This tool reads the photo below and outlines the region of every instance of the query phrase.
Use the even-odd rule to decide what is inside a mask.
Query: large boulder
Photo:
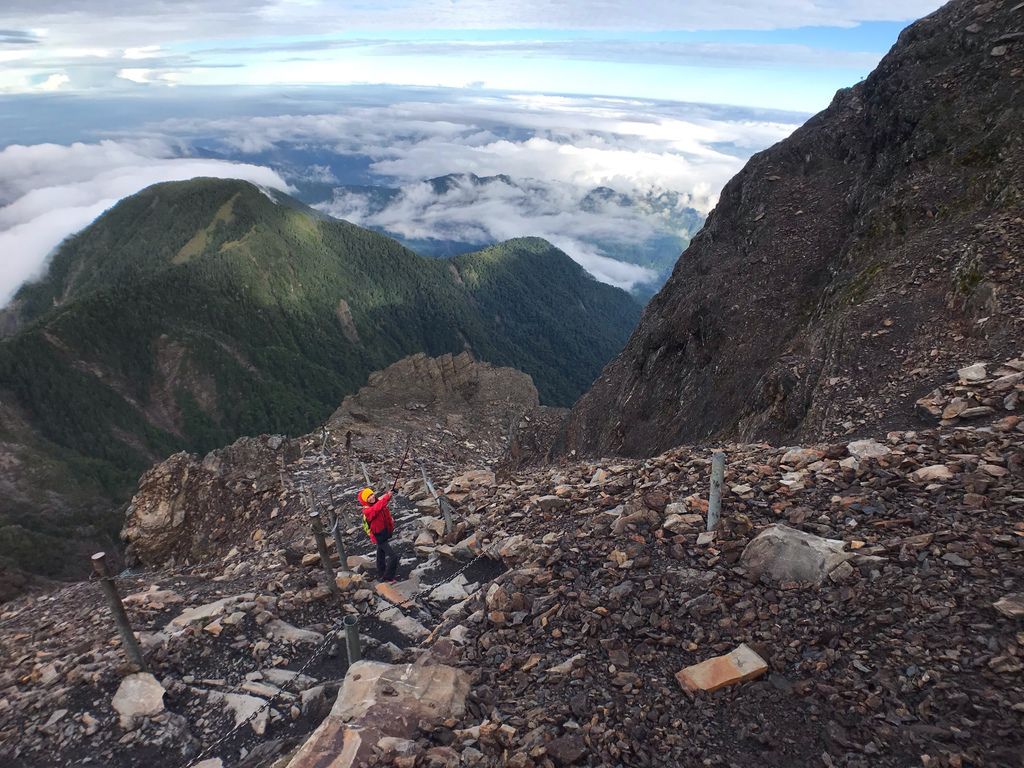
[[[366,762],[372,754],[374,746],[384,738],[415,739],[422,723],[432,724],[464,715],[470,679],[465,672],[443,664],[429,666],[395,665],[372,661],[360,661],[350,667],[331,712],[290,761],[286,768],[346,768]]]
[[[854,553],[844,551],[844,541],[827,539],[779,524],[775,524],[765,529],[744,548],[740,562],[750,575],[756,578],[764,575],[776,582],[812,582],[819,585],[836,567],[855,557]]]

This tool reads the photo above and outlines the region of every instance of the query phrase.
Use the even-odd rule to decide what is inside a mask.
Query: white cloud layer
[[[0,234],[0,307],[7,304],[22,284],[43,274],[49,255],[66,237],[83,228],[119,200],[155,183],[204,176],[244,179],[265,187],[288,189],[287,183],[275,172],[260,166],[212,160],[175,158],[169,145],[158,142],[125,142],[105,141],[95,144],[9,146],[0,151]]]
[[[285,146],[316,147],[338,155],[368,155],[373,173],[407,184],[451,173],[473,173],[483,177],[502,174],[568,184],[587,190],[603,185],[631,195],[670,190],[684,195],[688,205],[706,214],[714,205],[720,190],[752,153],[788,136],[802,120],[798,115],[769,115],[748,110],[637,100],[529,95],[462,95],[450,101],[402,101],[386,106],[352,106],[336,113],[293,114],[208,120],[199,119],[169,120],[153,128],[177,138],[218,136],[237,152],[258,153]]]
[[[613,244],[618,248],[640,250],[651,237],[670,230],[666,222],[655,215],[613,204],[587,210],[582,204],[587,190],[569,184],[537,181],[519,182],[492,179],[483,185],[469,176],[453,180],[450,188],[439,194],[429,182],[420,182],[405,186],[394,201],[377,211],[366,195],[355,191],[339,190],[332,201],[318,207],[334,216],[363,226],[379,228],[407,240],[427,239],[456,241],[484,245],[526,235],[544,238],[564,251],[599,280],[628,290],[656,279],[656,273],[649,268],[607,257],[594,242]],[[677,236],[688,237],[693,232],[671,231]]]
[[[383,0],[371,3],[357,0],[183,0],[126,4],[119,0],[6,0],[0,14],[0,26],[14,28],[44,27],[49,35],[69,35],[116,46],[145,47],[176,39],[232,38],[260,33],[266,35],[329,34],[352,29],[507,29],[670,30],[773,29],[815,26],[848,26],[865,21],[902,21],[920,16],[937,8],[936,0],[697,0],[689,3],[676,0],[647,0],[641,3],[601,2],[590,0],[459,0]]]

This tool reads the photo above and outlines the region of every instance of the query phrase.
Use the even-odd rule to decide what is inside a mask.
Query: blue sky
[[[595,0],[526,0],[516,3],[493,0],[382,0],[377,3],[313,0],[151,0],[129,5],[112,0],[5,0],[0,12],[0,92],[115,92],[186,85],[232,86],[377,84],[479,88],[571,94],[594,94],[729,104],[813,112],[827,105],[835,91],[866,76],[908,22],[938,7],[934,0],[748,0],[632,3]]]
[[[938,8],[936,0],[352,0],[4,0],[0,4],[0,307],[24,282],[43,274],[53,247],[122,198],[153,183],[202,175],[244,179],[288,191],[317,190],[325,209],[373,225],[345,191],[345,185],[381,184],[403,188],[400,204],[375,215],[410,236],[443,238],[454,227],[500,239],[528,234],[547,237],[601,280],[629,288],[650,279],[643,252],[630,259],[629,249],[667,226],[652,209],[591,213],[580,206],[590,191],[601,185],[638,200],[668,199],[703,216],[715,206],[721,190],[752,154],[784,138],[874,68],[909,22]],[[511,176],[519,185],[490,185],[487,194],[452,193],[439,200],[423,180],[452,173]],[[626,241],[609,250],[609,228]]]

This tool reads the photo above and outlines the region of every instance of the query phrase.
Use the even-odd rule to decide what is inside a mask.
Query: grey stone
[[[764,575],[777,582],[793,581],[820,584],[836,568],[856,556],[852,553],[844,551],[844,541],[828,539],[777,524],[765,529],[746,546],[741,556],[740,563],[753,577]]]

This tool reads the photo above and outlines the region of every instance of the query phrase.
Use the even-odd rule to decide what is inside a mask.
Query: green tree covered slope
[[[206,451],[243,435],[265,432],[304,433],[321,421],[371,373],[408,354],[470,351],[480,359],[530,372],[545,403],[570,406],[622,346],[641,310],[627,293],[595,281],[563,253],[541,239],[518,239],[447,261],[421,257],[385,236],[322,215],[290,198],[239,181],[198,179],[157,185],[121,202],[57,250],[47,277],[22,289],[14,303],[18,332],[0,342],[0,457],[11,459],[0,501],[0,555],[30,570],[60,573],[66,568],[51,552],[66,532],[54,519],[74,521],[77,538],[95,541],[99,531],[117,529],[99,512],[127,499],[140,472],[175,449]]]

